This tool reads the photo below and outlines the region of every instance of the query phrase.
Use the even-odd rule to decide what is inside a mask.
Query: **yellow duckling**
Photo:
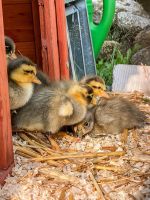
[[[106,86],[104,81],[101,77],[94,75],[96,76],[87,76],[83,78],[80,82],[81,84],[85,84],[84,85],[89,87],[90,88],[91,88],[89,95],[91,98],[91,102],[89,102],[93,105],[97,105],[97,103],[100,97],[110,98],[109,97],[109,95],[105,92],[106,90]],[[92,89],[92,93],[91,91]]]
[[[29,100],[32,96],[34,88],[34,83],[39,84],[41,84],[41,82],[36,76],[37,71],[35,66],[32,62],[32,61],[25,57],[21,57],[11,61],[8,65],[8,74],[9,86],[9,90],[10,106],[11,110],[14,110],[19,108],[25,105]]]
[[[84,88],[80,87],[79,84],[73,81],[58,81],[60,82],[55,82],[50,85],[46,87],[42,87],[35,93],[33,95],[30,101],[23,107],[18,110],[16,115],[13,115],[12,120],[13,127],[16,131],[16,129],[24,129],[28,131],[38,131],[54,133],[58,132],[62,127],[72,125],[78,123],[83,120],[86,114],[87,108],[87,104],[85,96],[86,92]]]

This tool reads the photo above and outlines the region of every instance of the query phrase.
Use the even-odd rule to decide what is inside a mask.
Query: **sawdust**
[[[21,132],[13,136],[15,157],[15,166],[13,169],[11,176],[7,177],[5,185],[0,189],[0,200],[64,200],[96,200],[100,199],[109,200],[126,200],[141,199],[146,200],[150,199],[150,103],[149,99],[145,99],[142,94],[136,93],[123,95],[124,97],[133,101],[147,114],[147,122],[143,128],[129,131],[121,136],[122,135],[115,135],[103,136],[99,138],[92,138],[88,135],[81,140],[65,133],[58,134],[57,137],[51,138],[41,134],[25,133]]]

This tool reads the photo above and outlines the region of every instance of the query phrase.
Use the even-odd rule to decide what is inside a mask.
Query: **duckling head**
[[[81,83],[85,84],[86,85],[90,88],[91,88],[93,92],[92,91],[90,95],[91,97],[91,103],[95,105],[97,104],[97,100],[101,97],[109,98],[108,94],[106,92],[106,86],[104,81],[101,77],[97,76],[86,76],[88,77],[84,77],[81,81]]]
[[[78,84],[79,83],[76,83],[70,87],[67,92],[69,96],[70,96],[80,103],[81,104],[86,106],[88,102],[87,103],[87,99],[86,97],[88,92],[86,87],[83,86]]]
[[[41,84],[41,82],[36,76],[37,71],[36,68],[35,64],[33,64],[33,62],[27,58],[25,57],[21,57],[16,59],[15,59],[11,61],[8,65],[8,75],[11,80],[19,84],[28,83],[34,83]]]
[[[85,135],[89,133],[93,130],[94,126],[94,116],[93,112],[88,111],[84,119],[84,120],[77,124],[73,126],[73,132],[81,138]]]
[[[5,45],[6,57],[10,59],[11,60],[16,59],[14,58],[18,58],[17,57],[15,53],[16,48],[15,45],[14,41],[9,37],[7,36],[5,36]]]
[[[104,84],[100,82],[95,81],[94,79],[93,81],[89,82],[88,85],[90,87],[93,89],[93,94],[97,96],[100,96],[108,98],[108,96],[106,92],[105,93],[106,89],[105,82]]]

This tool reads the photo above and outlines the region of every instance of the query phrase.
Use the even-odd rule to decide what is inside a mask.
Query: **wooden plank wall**
[[[13,38],[16,44],[17,50],[18,50],[24,55],[28,57],[34,61],[35,63],[36,61],[36,50],[35,46],[34,29],[33,19],[32,8],[32,1],[30,0],[2,0],[3,9],[4,23],[4,27],[5,35],[7,35]]]
[[[65,8],[65,4],[64,0],[55,0],[56,14],[57,26],[58,44],[59,53],[60,71],[60,78],[63,80],[69,79],[69,71],[68,54],[67,38],[66,27],[66,21]]]
[[[38,64],[38,67],[48,74],[53,80],[65,79],[69,79],[69,71],[67,67],[68,55],[67,43],[66,30],[65,11],[64,0],[2,0],[3,6],[4,26],[5,34],[13,38],[16,44],[17,49],[24,55],[28,57]]]
[[[0,73],[0,184],[3,183],[4,180],[10,171],[12,167],[13,163],[13,156],[12,137],[11,127],[10,118],[10,110],[9,105],[8,88],[7,73],[6,60],[5,52],[4,37],[3,20],[2,11],[2,4],[1,0],[0,1],[0,64],[1,68]]]
[[[52,80],[60,80],[60,72],[59,53],[58,49],[57,32],[56,14],[55,7],[55,0],[42,0],[44,1],[39,1],[39,10],[40,22],[41,36],[42,50],[43,70],[49,75]]]
[[[41,34],[42,52],[43,70],[49,75],[51,79],[56,80],[65,79],[69,79],[68,58],[67,38],[66,31],[66,24],[65,9],[65,5],[64,0],[40,0],[38,1],[39,7],[39,14],[40,24]]]

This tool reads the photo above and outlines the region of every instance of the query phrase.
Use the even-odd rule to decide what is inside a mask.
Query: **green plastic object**
[[[104,42],[107,36],[111,26],[113,22],[113,20],[115,13],[115,1],[117,0],[103,0],[103,13],[102,18],[99,24],[94,24],[93,21],[93,7],[92,0],[86,0],[87,9],[88,13],[89,23],[92,39],[93,46],[95,58],[98,56]]]

